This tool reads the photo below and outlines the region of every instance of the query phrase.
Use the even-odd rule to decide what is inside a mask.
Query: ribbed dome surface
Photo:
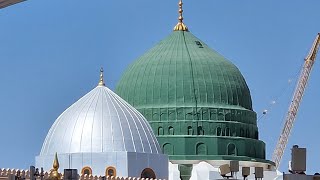
[[[168,37],[162,41],[132,64],[123,75],[117,87],[116,92],[128,102],[138,109],[159,106],[186,106],[211,107],[223,105],[226,106],[237,106],[252,110],[252,104],[249,90],[245,81],[238,68],[222,56],[210,48],[204,43],[189,32],[183,31],[175,31]]]
[[[58,154],[69,153],[94,152],[112,152],[119,151],[153,153],[160,153],[161,151],[158,143],[154,135],[150,126],[144,117],[130,105],[105,86],[98,86],[91,91],[71,106],[60,115],[51,127],[43,145],[40,156],[47,155],[52,155],[57,152]]]
[[[203,42],[187,31],[174,31],[167,37],[133,63],[124,73],[116,88],[116,93],[142,113],[146,117],[154,131],[164,153],[169,155],[170,160],[249,160],[253,158],[259,161],[265,161],[265,144],[259,138],[256,113],[252,109],[252,102],[250,92],[244,78],[238,68],[221,55],[209,47]]]

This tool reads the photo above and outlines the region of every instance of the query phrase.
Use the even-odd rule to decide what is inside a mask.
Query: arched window
[[[170,135],[174,135],[174,129],[171,125],[168,130],[169,134]]]
[[[158,130],[158,135],[164,135],[164,131],[162,127],[159,127]]]
[[[156,176],[154,172],[151,168],[147,168],[143,170],[141,174],[141,178],[147,178],[152,179],[150,178],[156,179]]]
[[[161,112],[160,115],[160,121],[163,121],[168,119],[168,114],[164,112]]]
[[[153,120],[159,120],[159,114],[156,112],[155,111],[152,115]]]
[[[174,153],[174,147],[169,143],[167,143],[163,145],[163,150],[164,154],[171,155],[175,154]]]
[[[217,136],[221,136],[221,128],[219,127],[217,127],[216,132]]]
[[[232,132],[231,133],[232,136],[237,136],[236,128],[233,128]]]
[[[227,132],[225,132],[226,136],[230,136],[230,129],[228,128],[227,127],[225,131]]]
[[[109,176],[109,177],[113,176],[116,177],[116,168],[111,166],[110,166],[106,168],[105,176]]]
[[[188,126],[188,135],[193,135],[193,131],[192,126]]]
[[[216,112],[213,112],[213,109],[210,113],[210,120],[217,120],[216,117]]]
[[[236,144],[231,143],[229,145],[228,143],[227,150],[227,155],[237,156],[237,149],[235,145]]]
[[[225,120],[225,116],[224,111],[223,109],[219,109],[218,112],[218,120],[224,121]]]
[[[88,166],[84,167],[83,167],[81,171],[81,174],[84,175],[89,175],[87,176],[92,175],[92,169]]]
[[[200,127],[199,125],[198,130],[198,135],[204,135],[204,131],[201,125]]]
[[[203,143],[198,143],[196,146],[196,154],[199,155],[207,155],[207,146]]]

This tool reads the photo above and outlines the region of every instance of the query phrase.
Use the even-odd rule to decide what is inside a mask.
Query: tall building
[[[182,0],[179,4],[179,21],[171,34],[131,64],[124,73],[116,88],[116,93],[142,113],[150,123],[164,153],[168,154],[171,163],[179,165],[181,179],[190,179],[193,165],[204,161],[215,167],[233,160],[239,161],[241,166],[247,166],[251,167],[258,166],[271,170],[275,166],[273,162],[266,160],[265,143],[259,139],[259,133],[257,125],[257,116],[252,107],[250,91],[243,76],[237,67],[217,52],[207,46],[204,42],[193,35],[183,21]]]

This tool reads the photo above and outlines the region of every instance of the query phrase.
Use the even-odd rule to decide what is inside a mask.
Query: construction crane
[[[285,118],[285,123],[280,136],[272,157],[273,162],[275,162],[277,170],[280,165],[282,157],[284,153],[292,127],[296,117],[306,86],[314,63],[315,62],[320,43],[320,34],[319,32],[314,42],[308,55],[306,56],[304,64],[294,92],[293,98],[289,107],[287,114]]]
[[[26,0],[0,0],[0,9],[3,8],[4,8],[11,5],[24,1]]]

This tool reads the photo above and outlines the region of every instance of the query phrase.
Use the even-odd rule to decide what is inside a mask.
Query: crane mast
[[[296,88],[294,92],[293,98],[289,107],[287,114],[285,118],[285,123],[281,133],[277,144],[272,157],[273,162],[275,162],[277,170],[279,166],[287,144],[289,136],[299,108],[308,80],[314,63],[316,58],[320,43],[320,34],[319,32],[312,46],[308,55],[306,56],[303,68],[302,69]]]

